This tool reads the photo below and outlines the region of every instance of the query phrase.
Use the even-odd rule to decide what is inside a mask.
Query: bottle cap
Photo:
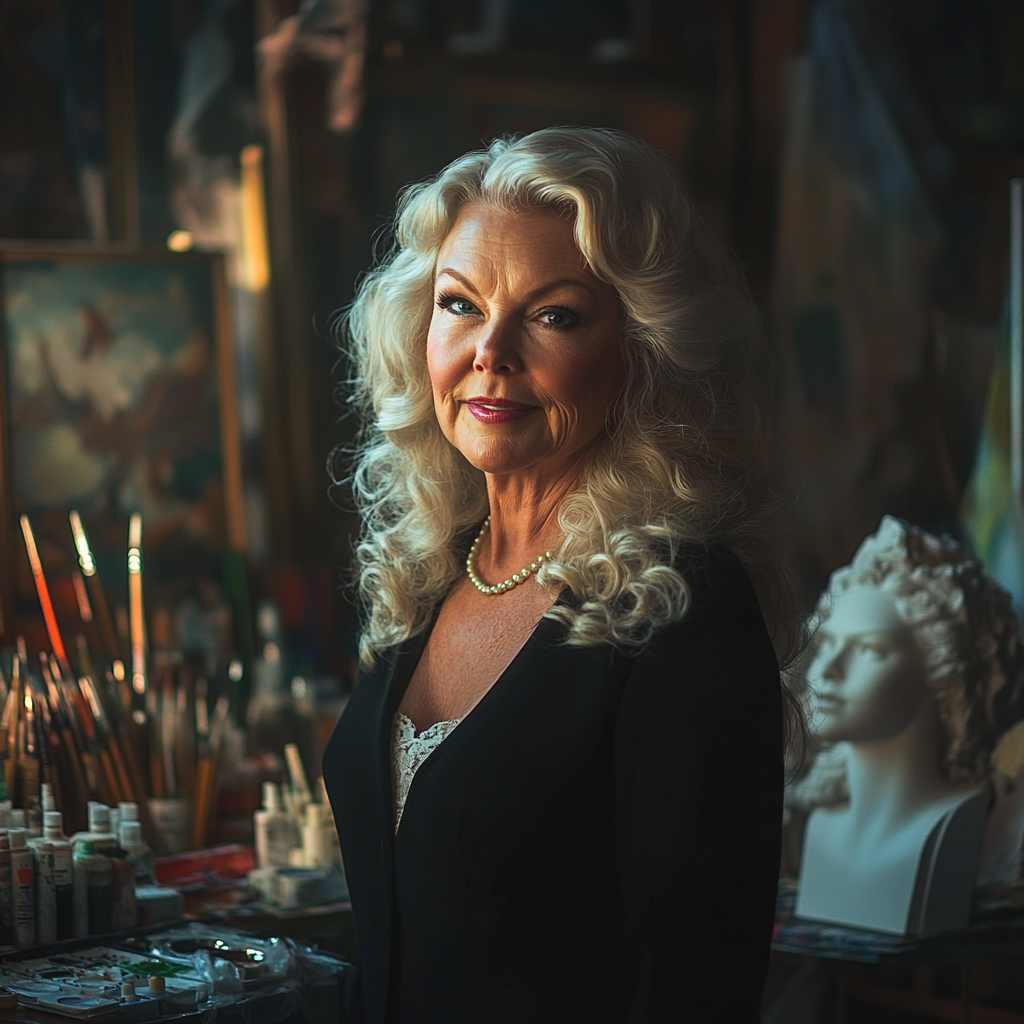
[[[142,832],[141,823],[136,820],[122,820],[120,831],[120,841],[123,846],[141,845],[142,841]]]
[[[110,833],[110,811],[107,805],[94,801],[90,801],[89,806],[89,831],[95,833]]]
[[[62,831],[63,826],[62,819],[62,812],[53,810],[44,812],[43,820],[44,828],[49,830]]]
[[[149,978],[149,988],[152,993],[163,993],[165,990],[165,980],[163,976],[158,975],[154,975]]]
[[[78,845],[78,852],[83,855],[89,856],[95,854],[95,843],[90,840],[81,840]]]
[[[53,795],[52,784],[43,782],[41,785],[41,804],[43,813],[55,811],[56,807]]]
[[[139,821],[137,803],[131,802],[123,801],[119,803],[119,808],[122,822],[133,821]]]
[[[9,827],[13,829],[16,828],[24,829],[26,826],[26,812],[22,809],[14,809],[9,812]]]
[[[134,1002],[138,1000],[138,997],[135,990],[135,985],[133,980],[130,979],[122,982],[121,991],[122,999],[127,1002]]]
[[[8,830],[10,846],[12,850],[22,849],[26,847],[26,838],[28,834],[27,830],[22,828],[13,828]]]
[[[276,811],[280,809],[280,792],[277,785],[271,782],[265,782],[263,785],[263,807],[267,810]]]

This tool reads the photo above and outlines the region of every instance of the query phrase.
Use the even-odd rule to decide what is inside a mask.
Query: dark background
[[[23,239],[123,238],[159,248],[180,224],[172,200],[178,172],[167,142],[179,110],[190,45],[212,24],[225,46],[192,134],[202,157],[237,174],[239,151],[247,143],[264,145],[274,264],[274,330],[261,370],[262,431],[246,448],[246,471],[267,496],[267,540],[249,559],[254,590],[279,597],[294,643],[325,668],[343,669],[354,652],[355,616],[337,583],[347,566],[354,519],[325,470],[330,452],[352,437],[341,402],[345,369],[332,328],[333,316],[349,302],[400,188],[497,135],[559,124],[607,125],[636,133],[669,155],[704,211],[741,257],[778,347],[778,325],[772,316],[779,228],[779,187],[792,61],[806,48],[815,7],[805,0],[524,0],[513,1],[501,45],[483,55],[453,53],[452,38],[480,27],[481,0],[381,0],[369,10],[363,106],[352,132],[327,128],[328,66],[310,57],[293,59],[283,78],[283,107],[274,109],[259,81],[253,46],[298,7],[285,0],[0,0],[0,237]],[[907,419],[899,428],[912,453],[913,472],[886,494],[884,509],[934,529],[959,530],[958,509],[973,463],[1007,275],[1007,181],[1024,170],[1024,9],[1018,0],[851,0],[836,5],[851,28],[943,235],[924,296],[933,326],[919,370],[902,381]],[[792,541],[793,560],[810,601],[825,577],[877,523],[878,507],[855,507],[848,530],[821,544]],[[105,218],[95,215],[96,180],[106,204]],[[938,417],[941,444],[929,425]]]

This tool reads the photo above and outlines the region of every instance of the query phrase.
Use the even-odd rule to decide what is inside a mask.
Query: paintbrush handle
[[[205,844],[207,825],[209,815],[210,799],[212,783],[212,764],[209,757],[201,757],[197,765],[191,841],[193,850],[202,848]]]

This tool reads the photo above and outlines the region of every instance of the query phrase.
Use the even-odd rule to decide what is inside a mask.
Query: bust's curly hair
[[[891,516],[884,516],[876,533],[863,540],[850,565],[835,571],[813,617],[818,624],[828,617],[835,596],[860,586],[876,586],[892,597],[898,614],[911,630],[924,661],[927,682],[934,699],[946,740],[942,768],[949,781],[978,783],[990,774],[990,757],[1000,735],[1024,715],[1024,656],[1010,596],[983,572],[982,565],[949,536],[939,538]],[[811,803],[833,803],[846,798],[842,761],[826,750],[795,794],[817,795]]]
[[[351,483],[365,524],[356,552],[366,616],[361,639],[361,662],[371,667],[379,653],[426,628],[434,609],[463,569],[466,547],[488,511],[484,477],[444,437],[435,417],[425,358],[425,340],[431,316],[436,255],[464,203],[478,201],[504,209],[551,209],[571,220],[580,250],[596,276],[616,287],[624,315],[625,382],[607,421],[607,439],[591,456],[579,488],[565,500],[558,516],[565,540],[536,579],[556,591],[567,585],[578,598],[572,607],[554,606],[547,615],[566,623],[569,644],[643,645],[657,629],[684,616],[689,597],[686,581],[671,565],[683,543],[724,544],[743,562],[757,590],[782,661],[787,661],[799,629],[776,546],[781,498],[775,448],[764,398],[769,359],[760,321],[737,262],[694,210],[669,161],[641,141],[623,133],[591,128],[551,128],[516,139],[501,139],[450,164],[433,179],[406,188],[397,206],[394,247],[362,282],[346,320],[355,383],[353,398],[365,422]]]

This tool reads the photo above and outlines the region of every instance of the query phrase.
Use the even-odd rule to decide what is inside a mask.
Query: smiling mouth
[[[538,406],[528,405],[501,398],[475,397],[463,401],[471,413],[478,421],[486,423],[503,423],[521,419],[539,410]]]

